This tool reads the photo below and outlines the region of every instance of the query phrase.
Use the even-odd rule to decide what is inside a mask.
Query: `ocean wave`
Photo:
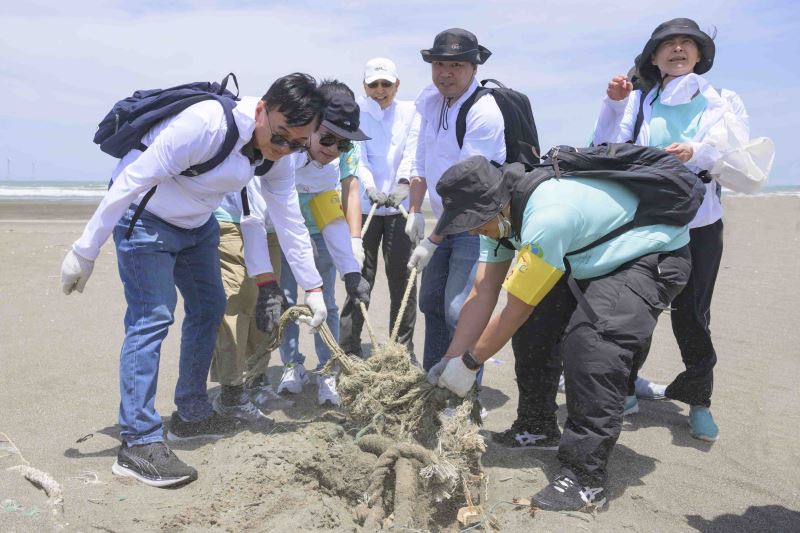
[[[107,190],[102,187],[58,187],[50,186],[34,187],[0,186],[0,198],[17,199],[33,198],[50,199],[73,198],[102,198]]]

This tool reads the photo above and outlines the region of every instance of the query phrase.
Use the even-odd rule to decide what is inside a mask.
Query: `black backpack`
[[[132,149],[146,150],[147,146],[141,142],[142,137],[156,124],[163,119],[176,115],[194,104],[208,100],[215,100],[220,103],[224,111],[227,124],[227,132],[220,150],[209,160],[186,169],[180,174],[184,176],[195,176],[207,172],[217,166],[230,155],[239,137],[239,133],[232,112],[238,100],[238,81],[233,73],[229,73],[220,83],[210,82],[195,82],[165,89],[137,90],[131,96],[117,102],[99,124],[93,143],[100,145],[101,151],[118,158],[122,158]],[[155,185],[144,195],[132,218],[125,238],[130,238],[135,224],[139,218],[145,206],[156,190]],[[230,77],[236,86],[236,96],[225,88]],[[247,201],[245,189],[241,189],[243,204]],[[243,209],[249,210],[249,206],[243,205]]]
[[[481,80],[479,86],[462,105],[459,111],[456,122],[456,135],[459,147],[463,147],[463,141],[466,130],[466,123],[467,113],[478,99],[487,93],[493,96],[502,114],[504,120],[506,152],[506,163],[520,162],[529,170],[539,163],[540,149],[537,131],[529,98],[524,94],[507,87],[497,80],[491,79]],[[494,83],[498,88],[492,88],[484,86],[489,82]]]
[[[566,173],[569,177],[602,179],[621,182],[639,198],[639,204],[633,219],[580,249],[571,251],[565,255],[569,287],[579,304],[594,322],[597,318],[570,273],[568,257],[580,254],[621,235],[633,228],[657,224],[681,226],[688,224],[694,217],[702,202],[705,190],[702,180],[675,157],[657,148],[640,146],[627,143],[615,143],[577,149],[569,146],[558,146],[550,150],[543,158],[543,162],[527,173],[522,165],[512,164],[504,167],[503,180],[511,190],[511,214],[512,236],[519,238],[522,229],[523,215],[529,199],[538,185],[549,179],[560,178]]]

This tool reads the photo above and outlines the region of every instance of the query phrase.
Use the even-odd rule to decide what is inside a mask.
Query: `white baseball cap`
[[[387,80],[393,83],[398,79],[396,66],[394,62],[386,58],[377,57],[367,61],[364,71],[364,82],[368,84],[378,80]]]

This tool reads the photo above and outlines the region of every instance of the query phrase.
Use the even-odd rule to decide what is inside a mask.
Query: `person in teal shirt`
[[[461,312],[454,338],[443,360],[429,371],[428,380],[463,397],[473,386],[482,363],[499,351],[523,325],[539,334],[526,371],[531,375],[553,366],[546,387],[552,394],[529,397],[528,411],[541,414],[540,424],[551,424],[550,445],[558,444],[561,473],[533,497],[535,507],[548,510],[576,510],[605,504],[606,464],[620,432],[629,373],[636,360],[645,352],[659,315],[689,279],[688,227],[659,224],[628,227],[639,207],[639,198],[624,185],[606,180],[562,177],[545,181],[521,195],[517,192],[524,182],[510,170],[502,171],[479,155],[452,166],[437,185],[445,210],[435,230],[438,235],[467,231],[481,235],[480,257],[475,282]],[[568,417],[559,443],[554,400],[558,379],[558,342],[563,356],[566,384]],[[508,293],[506,306],[492,319],[501,287]],[[516,374],[518,382],[529,383],[529,375]],[[513,204],[527,198],[524,210]],[[617,230],[618,236],[597,242]]]

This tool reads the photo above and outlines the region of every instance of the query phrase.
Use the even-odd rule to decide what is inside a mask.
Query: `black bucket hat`
[[[482,64],[490,57],[491,53],[488,49],[478,44],[477,37],[469,31],[459,28],[453,28],[441,32],[434,38],[433,48],[420,50],[424,61],[430,63],[434,61],[464,61],[475,64]]]
[[[483,156],[473,156],[451,166],[443,175],[436,186],[436,191],[441,197],[444,211],[435,228],[435,234],[446,235],[472,230],[486,223],[496,216],[509,201],[510,195],[508,188],[503,186],[503,172]]]
[[[637,56],[636,63],[640,74],[651,81],[660,81],[660,75],[658,71],[658,67],[652,64],[651,58],[662,41],[678,35],[686,35],[690,37],[697,43],[701,56],[700,60],[694,68],[694,73],[703,74],[709,71],[713,65],[715,53],[715,45],[711,36],[701,30],[694,20],[686,18],[677,18],[665,22],[656,27],[650,38],[645,45],[641,54]]]
[[[360,123],[360,109],[358,105],[349,95],[337,94],[332,95],[328,101],[323,120],[322,125],[337,135],[348,140],[359,141],[371,139],[359,129]]]

